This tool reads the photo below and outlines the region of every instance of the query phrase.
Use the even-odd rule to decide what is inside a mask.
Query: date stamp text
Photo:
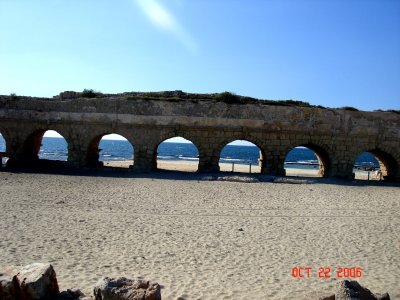
[[[335,268],[327,267],[320,267],[316,269],[305,266],[307,267],[293,267],[291,270],[291,276],[294,278],[310,278],[316,276],[321,279],[338,278],[348,278],[357,279],[363,277],[363,269],[360,267],[339,267]]]

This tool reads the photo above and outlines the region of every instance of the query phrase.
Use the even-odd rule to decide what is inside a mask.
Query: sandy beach
[[[177,163],[176,161],[160,160],[158,162],[158,168],[162,170],[178,171],[189,172],[196,172],[198,167],[198,161],[180,161]],[[226,163],[220,163],[220,172],[232,172],[232,170],[235,172],[249,174],[260,174],[261,170],[258,165],[253,165],[250,167],[249,165],[237,164],[234,165]],[[286,176],[293,176],[319,178],[318,169],[309,169],[287,168],[286,171]],[[368,176],[368,172],[364,171],[357,170],[355,173],[355,179],[362,180],[379,180],[379,179],[374,172],[369,172],[369,178]],[[130,165],[134,165],[132,161],[107,161],[109,162],[104,162],[104,166],[109,167],[116,167],[129,168]]]
[[[164,170],[176,171],[191,172],[196,172],[198,168],[198,161],[185,161],[183,160],[178,162],[170,160],[158,160],[157,165],[159,169]],[[120,167],[127,168],[134,163],[131,161],[108,161],[104,162],[104,166],[111,167]],[[250,165],[235,164],[233,168],[235,172],[250,173]],[[220,168],[221,172],[232,172],[232,164],[221,163]],[[257,165],[253,165],[251,168],[251,173],[256,174],[260,174],[260,167]]]
[[[163,299],[313,299],[332,292],[338,279],[337,268],[363,268],[359,282],[375,292],[389,292],[392,299],[400,299],[400,186],[374,182],[349,182],[329,180],[315,180],[306,184],[289,184],[265,182],[252,183],[202,180],[201,175],[163,172],[148,174],[98,174],[94,176],[81,176],[0,172],[0,265],[23,265],[35,262],[51,262],[55,268],[61,289],[80,287],[89,295],[97,280],[103,276],[141,277],[155,280],[162,285]],[[293,267],[312,267],[310,278],[293,278],[291,272]],[[331,278],[318,278],[318,268],[331,267]]]

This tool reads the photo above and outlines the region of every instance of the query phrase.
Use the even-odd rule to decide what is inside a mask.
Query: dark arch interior
[[[356,159],[354,166],[354,173],[355,179],[366,180],[380,180],[389,179],[396,175],[397,170],[398,166],[394,158],[389,154],[379,149],[374,149],[359,154]]]
[[[325,150],[320,147],[310,144],[303,144],[305,145],[300,145],[292,149],[287,153],[284,166],[286,171],[286,176],[316,177],[327,177],[329,173],[330,169],[330,162],[329,157]]]
[[[261,149],[255,144],[247,140],[235,140],[225,145],[220,152],[219,161],[220,172],[228,172],[251,173],[261,173],[261,163],[263,159],[264,155]]]
[[[132,168],[134,161],[134,148],[132,144],[124,137],[118,134],[113,133],[98,136],[90,143],[87,156],[88,165],[92,167],[100,167],[123,168]]]
[[[53,130],[37,130],[29,136],[24,145],[24,155],[27,162],[36,162],[40,160],[47,161],[67,161],[68,155],[68,145],[66,141],[60,134]]]
[[[154,155],[154,165],[156,169],[161,170],[165,170],[187,172],[195,172],[198,170],[199,158],[199,152],[197,148],[191,141],[186,139],[178,136],[171,138],[165,140],[158,145]]]

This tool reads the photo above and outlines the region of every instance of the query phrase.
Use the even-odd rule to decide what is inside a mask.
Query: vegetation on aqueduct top
[[[226,91],[221,93],[209,94],[204,94],[186,93],[179,90],[174,91],[152,92],[137,92],[125,93],[121,95],[127,95],[128,100],[146,99],[147,100],[164,100],[176,102],[183,101],[191,101],[195,102],[202,101],[208,101],[223,102],[229,104],[237,104],[241,105],[246,104],[256,104],[271,105],[288,106],[313,107],[326,108],[321,106],[315,106],[311,105],[307,102],[295,100],[262,100],[250,97],[242,96]],[[89,89],[85,89],[81,94],[82,97],[91,98],[113,96]],[[353,110],[358,110],[354,108]]]
[[[62,99],[87,98],[98,98],[121,97],[125,98],[127,100],[161,100],[174,102],[189,101],[196,103],[200,101],[206,101],[221,102],[229,104],[243,105],[248,104],[271,105],[298,107],[314,107],[324,109],[329,109],[331,108],[318,105],[312,105],[307,102],[296,100],[270,100],[251,98],[253,97],[241,96],[227,91],[220,93],[209,94],[191,93],[187,93],[180,90],[156,92],[128,92],[117,94],[107,94],[91,89],[85,89],[81,92],[67,91],[53,97],[55,99],[59,99],[63,95]],[[10,100],[25,99],[44,99],[42,98],[17,96],[14,92],[8,96]],[[335,108],[337,109],[351,111],[359,111],[358,109],[350,106]],[[390,112],[400,114],[400,110],[375,110],[381,112]]]

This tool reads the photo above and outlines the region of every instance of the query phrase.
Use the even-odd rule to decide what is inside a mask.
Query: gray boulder
[[[34,263],[29,265],[21,267],[10,266],[0,270],[1,278],[0,299],[5,299],[10,300],[14,299],[19,300],[19,299],[28,300],[46,300],[55,299],[59,293],[59,289],[56,277],[56,274],[51,264]]]
[[[19,280],[22,293],[28,299],[38,299],[42,300],[53,299],[59,294],[59,289],[56,274],[51,264],[38,263],[34,263],[20,268],[17,276]]]
[[[111,278],[105,277],[98,281],[94,288],[94,295],[96,300],[161,300],[161,294],[160,287],[158,283],[140,279],[134,280],[128,279],[123,277],[117,278]]]

